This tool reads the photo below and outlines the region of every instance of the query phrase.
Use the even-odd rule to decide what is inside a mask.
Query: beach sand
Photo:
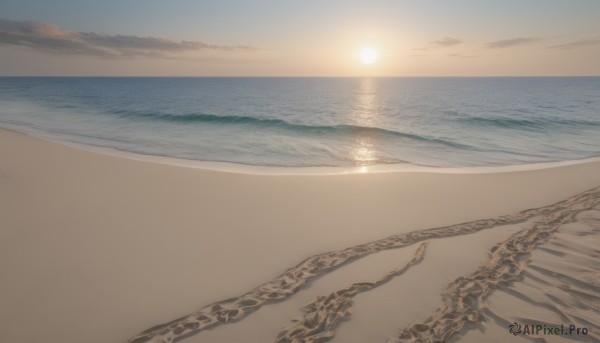
[[[513,322],[565,323],[588,328],[590,333],[579,341],[600,340],[600,204],[600,164],[599,160],[537,170],[490,173],[447,173],[413,172],[330,175],[255,175],[213,171],[129,159],[79,149],[0,129],[0,331],[4,342],[167,342],[176,338],[188,342],[307,342],[325,338],[335,342],[434,341],[438,339],[471,342],[527,341],[523,336],[511,336],[507,327]],[[176,322],[138,335],[143,331],[170,321]]]

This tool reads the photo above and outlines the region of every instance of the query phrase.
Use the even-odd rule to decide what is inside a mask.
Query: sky
[[[368,0],[287,1],[281,0],[224,0],[216,1],[194,0],[110,0],[96,1],[74,0],[3,0],[0,4],[0,76],[34,75],[45,76],[373,76],[600,76],[600,0]],[[368,48],[377,53],[375,62],[368,64],[361,60],[361,52]]]

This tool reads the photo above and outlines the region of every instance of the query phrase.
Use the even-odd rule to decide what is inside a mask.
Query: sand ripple
[[[391,271],[381,278],[375,281],[369,282],[357,282],[348,287],[337,290],[325,296],[320,296],[305,306],[304,309],[306,313],[304,317],[298,320],[296,324],[281,331],[278,335],[276,343],[304,342],[308,343],[321,342],[333,338],[337,324],[351,313],[352,303],[352,298],[358,293],[368,291],[381,285],[402,274],[410,268],[423,260],[427,243],[426,241],[419,246],[411,260],[401,267]]]
[[[534,335],[527,337],[534,341],[547,342],[565,342],[569,341],[600,342],[600,271],[600,205],[593,209],[584,211],[578,214],[575,221],[561,226],[547,243],[533,251],[527,265],[518,278],[518,282],[500,285],[481,307],[486,320],[478,325],[481,331],[504,331],[513,322],[524,324],[541,324],[551,327],[556,327],[574,325],[580,328],[585,327],[590,331],[585,335],[570,335],[554,336]],[[458,336],[466,342],[480,342],[479,331],[462,330]]]
[[[529,258],[534,248],[549,241],[556,231],[567,224],[575,222],[578,214],[599,204],[600,200],[597,189],[585,193],[558,204],[536,221],[530,229],[521,231],[513,235],[493,249],[491,256],[483,266],[469,276],[459,278],[448,286],[443,295],[444,305],[423,323],[416,323],[402,330],[395,342],[446,342],[468,324],[485,320],[484,312],[498,320],[499,316],[494,314],[484,300],[496,288],[500,287],[536,307],[543,307],[558,314],[560,318],[569,323],[583,323],[598,330],[598,324],[594,324],[577,314],[573,307],[568,305],[560,298],[566,298],[557,291],[570,293],[588,308],[592,307],[596,314],[600,312],[598,288],[587,282],[582,281],[585,276],[594,275],[597,271],[582,275],[580,279],[569,276],[556,271],[551,271],[531,263]],[[553,300],[540,302],[508,287],[514,281],[520,281],[525,270],[529,272],[533,270],[542,275],[551,276],[552,280],[544,281],[539,277],[538,286],[547,297]],[[503,325],[506,329],[511,322],[505,321]],[[558,279],[561,286],[555,286]]]
[[[480,305],[487,294],[500,283],[513,281],[525,267],[525,258],[534,247],[547,241],[560,225],[573,221],[577,213],[592,208],[600,202],[600,189],[596,188],[555,204],[535,209],[526,210],[513,215],[508,215],[438,228],[415,231],[390,237],[338,251],[329,252],[311,257],[291,268],[278,277],[240,296],[208,305],[193,313],[164,324],[153,327],[130,339],[129,343],[171,343],[210,328],[223,324],[238,321],[266,304],[284,300],[300,290],[307,282],[366,255],[384,250],[405,247],[425,240],[467,234],[503,225],[520,223],[537,216],[542,216],[530,230],[521,231],[496,247],[486,265],[467,277],[461,278],[449,285],[444,295],[444,306],[426,322],[415,324],[405,330],[399,335],[398,340],[415,342],[444,341],[464,327],[466,323],[478,321],[482,315]],[[324,335],[322,341],[331,337],[334,325],[320,325],[322,329],[309,336]],[[343,312],[348,310],[349,303],[344,298],[339,308]],[[310,342],[310,339],[296,338],[293,342]],[[383,280],[396,275],[397,270],[390,272]],[[344,314],[336,312],[333,316],[343,318]],[[279,339],[288,335],[284,333]],[[380,280],[372,284],[378,284]]]

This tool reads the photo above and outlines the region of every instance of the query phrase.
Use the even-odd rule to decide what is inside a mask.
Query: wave
[[[467,118],[462,118],[456,119],[461,123],[470,124],[478,126],[485,126],[519,129],[541,129],[547,127],[548,125],[561,126],[600,126],[600,122],[587,120],[572,120],[548,118],[534,119],[501,118],[495,117],[496,118],[476,117],[471,117]]]
[[[389,136],[420,141],[426,143],[439,144],[461,149],[475,149],[474,147],[456,142],[446,139],[438,138],[374,127],[344,124],[332,125],[316,125],[296,123],[292,123],[281,119],[269,118],[260,118],[249,116],[223,115],[223,116],[211,114],[197,113],[174,115],[176,114],[142,113],[128,113],[123,117],[137,117],[160,121],[178,123],[209,123],[227,125],[253,126],[254,128],[277,129],[292,131],[304,134],[327,135],[360,136]]]
[[[458,121],[463,123],[479,125],[480,126],[493,126],[507,128],[535,128],[539,127],[543,125],[541,122],[532,120],[524,119],[499,118],[470,117],[472,118],[466,118],[458,119]]]

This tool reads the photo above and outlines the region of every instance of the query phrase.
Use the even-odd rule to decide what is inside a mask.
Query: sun
[[[368,64],[372,64],[377,60],[378,56],[377,52],[371,48],[367,48],[363,49],[360,56],[363,63]]]

